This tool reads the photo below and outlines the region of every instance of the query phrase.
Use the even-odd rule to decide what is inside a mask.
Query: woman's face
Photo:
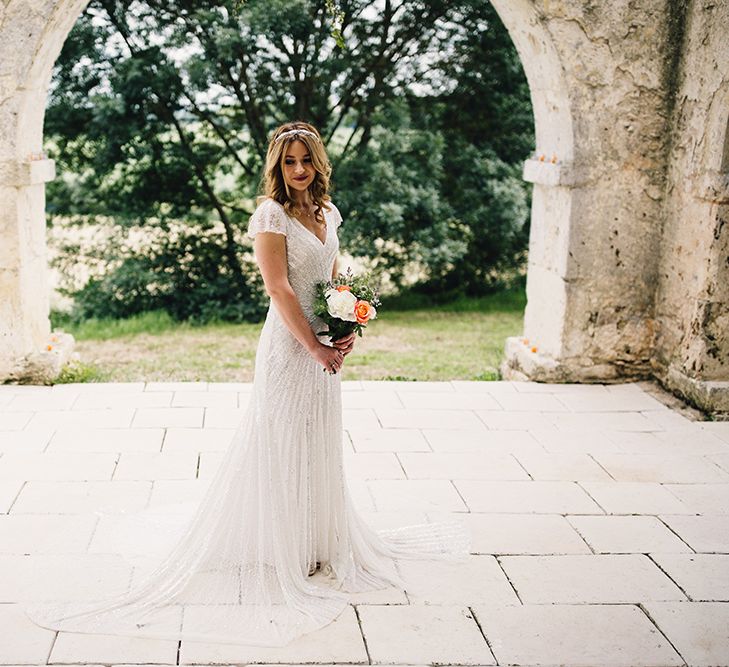
[[[311,157],[305,144],[301,140],[296,140],[287,145],[283,169],[284,179],[290,188],[300,191],[305,191],[313,181],[315,176],[316,172],[311,160]]]

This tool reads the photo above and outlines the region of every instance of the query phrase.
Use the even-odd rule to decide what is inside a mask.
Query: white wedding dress
[[[250,403],[201,502],[182,527],[175,543],[149,572],[116,596],[84,602],[37,601],[23,608],[31,620],[44,627],[63,631],[269,646],[279,646],[330,623],[346,608],[350,593],[406,585],[395,565],[396,558],[463,559],[469,553],[470,537],[464,523],[440,521],[377,531],[365,524],[352,503],[343,470],[341,375],[325,372],[287,328],[271,302],[258,344]],[[286,234],[289,280],[315,333],[327,327],[313,312],[316,282],[329,279],[339,246],[337,231],[342,219],[334,204],[326,213],[327,229],[325,244],[271,198],[260,203],[249,223],[248,234],[252,239],[259,230]],[[319,561],[321,572],[308,576]]]

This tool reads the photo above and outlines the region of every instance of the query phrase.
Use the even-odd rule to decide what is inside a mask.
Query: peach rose
[[[347,285],[340,285],[336,287],[336,290],[341,292],[342,291],[350,291],[351,293],[351,287]]]
[[[376,312],[374,307],[366,300],[357,300],[354,311],[358,324],[366,324],[370,319],[374,317]]]

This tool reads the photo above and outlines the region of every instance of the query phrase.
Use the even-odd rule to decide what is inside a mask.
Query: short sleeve
[[[342,218],[341,214],[337,208],[332,201],[328,201],[327,204],[331,209],[332,217],[335,223],[336,228],[339,228],[342,222]]]
[[[282,206],[274,200],[269,198],[259,204],[249,221],[247,235],[253,239],[258,232],[272,232],[287,235],[287,216]]]

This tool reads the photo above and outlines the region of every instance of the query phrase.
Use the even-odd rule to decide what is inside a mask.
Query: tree
[[[251,213],[271,128],[288,119],[309,120],[323,131],[335,169],[335,192],[345,216],[344,237],[354,253],[371,254],[375,235],[394,242],[381,252],[377,262],[401,281],[404,260],[420,261],[428,278],[441,281],[457,268],[469,248],[467,227],[474,221],[455,209],[448,181],[469,165],[452,161],[449,146],[461,143],[493,148],[499,155],[522,153],[527,142],[519,125],[504,138],[493,128],[487,140],[474,144],[475,128],[487,119],[469,116],[472,97],[483,89],[483,80],[469,72],[488,48],[510,51],[486,74],[495,97],[507,75],[515,80],[513,46],[487,3],[422,0],[343,1],[334,31],[331,24],[332,2],[318,0],[92,0],[66,42],[56,68],[46,116],[46,131],[57,147],[55,156],[65,177],[49,185],[49,203],[55,213],[83,217],[108,215],[120,226],[141,225],[167,234],[182,219],[192,230],[158,253],[129,253],[129,266],[155,268],[157,294],[168,294],[167,300],[151,302],[190,317],[189,309],[173,307],[175,291],[186,285],[222,302],[228,297],[256,302],[256,270],[241,259],[244,229]],[[186,257],[194,237],[206,238],[207,250],[187,266],[190,280],[164,281],[175,272],[173,257]],[[517,88],[506,91],[492,109],[528,108],[528,101]],[[151,307],[144,289],[130,307]],[[487,39],[470,33],[481,29],[502,34]],[[453,112],[461,129],[443,122]],[[94,287],[101,295],[109,281],[98,280]],[[345,38],[345,49],[338,45],[338,29]],[[230,317],[239,317],[244,309],[232,309]],[[256,307],[246,317],[256,317]]]

